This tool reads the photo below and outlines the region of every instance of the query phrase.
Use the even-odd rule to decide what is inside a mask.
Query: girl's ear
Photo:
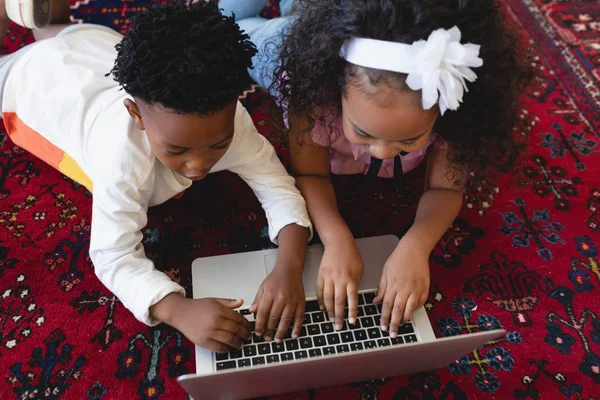
[[[132,118],[137,128],[141,130],[145,130],[143,119],[137,104],[132,100],[130,99],[125,99],[123,103],[129,114]]]

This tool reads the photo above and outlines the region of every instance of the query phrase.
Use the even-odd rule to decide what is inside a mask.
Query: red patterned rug
[[[518,134],[529,138],[525,162],[516,170],[499,163],[500,180],[483,182],[467,194],[463,210],[431,256],[432,284],[427,310],[438,337],[503,327],[510,333],[438,371],[278,396],[283,399],[591,399],[600,394],[600,156],[600,5],[595,1],[540,0],[506,0],[508,21],[515,24],[536,51],[535,66],[540,78],[527,94]],[[95,277],[88,255],[91,202],[89,193],[16,146],[0,132],[0,376],[0,399],[185,399],[174,377],[194,370],[193,347],[181,334],[167,327],[148,328],[138,323]],[[195,185],[184,197],[151,210],[150,222],[144,230],[147,253],[175,280],[190,288],[190,262],[197,257],[269,247],[264,215],[249,189],[234,174],[218,173]],[[383,181],[367,188],[351,177],[335,180],[341,208],[356,237],[403,233],[413,217],[424,171],[418,170],[407,178],[412,194],[399,196]],[[73,3],[74,20],[101,23],[125,32],[131,15],[144,6],[137,0],[86,1]],[[268,98],[263,91],[249,91],[243,100],[259,127],[286,161],[287,142],[265,122]],[[12,27],[2,50],[10,52],[32,39],[29,32]],[[277,13],[275,5],[266,14]]]

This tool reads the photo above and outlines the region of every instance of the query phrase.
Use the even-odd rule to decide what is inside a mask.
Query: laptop
[[[196,345],[196,373],[180,376],[177,381],[195,400],[240,399],[284,393],[437,369],[443,367],[486,343],[506,333],[500,329],[436,339],[425,309],[417,310],[409,323],[402,325],[396,338],[391,338],[388,332],[382,332],[378,326],[382,306],[372,303],[384,264],[400,240],[395,235],[357,239],[357,246],[365,264],[364,275],[360,283],[358,322],[353,326],[346,321],[341,331],[335,331],[325,314],[319,310],[316,300],[316,281],[323,250],[322,244],[307,248],[303,280],[307,302],[302,332],[299,338],[293,340],[289,334],[283,343],[267,342],[255,336],[240,350],[232,350],[228,353],[214,353]],[[196,259],[192,264],[193,298],[217,297],[243,299],[245,304],[238,310],[253,324],[255,316],[247,311],[261,283],[274,267],[277,249],[273,249]]]

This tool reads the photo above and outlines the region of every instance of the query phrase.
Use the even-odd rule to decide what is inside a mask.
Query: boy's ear
[[[134,121],[137,128],[141,130],[145,130],[145,129],[142,116],[137,104],[133,100],[129,99],[125,99],[123,103],[129,114],[132,118]]]

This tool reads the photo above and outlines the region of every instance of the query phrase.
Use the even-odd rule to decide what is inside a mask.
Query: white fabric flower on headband
[[[406,84],[413,90],[422,90],[422,104],[424,109],[430,109],[438,102],[442,116],[447,109],[456,110],[462,101],[464,92],[468,90],[466,81],[473,82],[478,78],[471,68],[482,67],[483,61],[479,56],[480,46],[472,43],[460,44],[461,32],[456,26],[449,30],[439,29],[431,33],[427,41],[421,40],[408,44],[361,38],[354,38],[347,41],[342,47],[340,55],[348,62],[365,67],[390,71],[407,74]]]

